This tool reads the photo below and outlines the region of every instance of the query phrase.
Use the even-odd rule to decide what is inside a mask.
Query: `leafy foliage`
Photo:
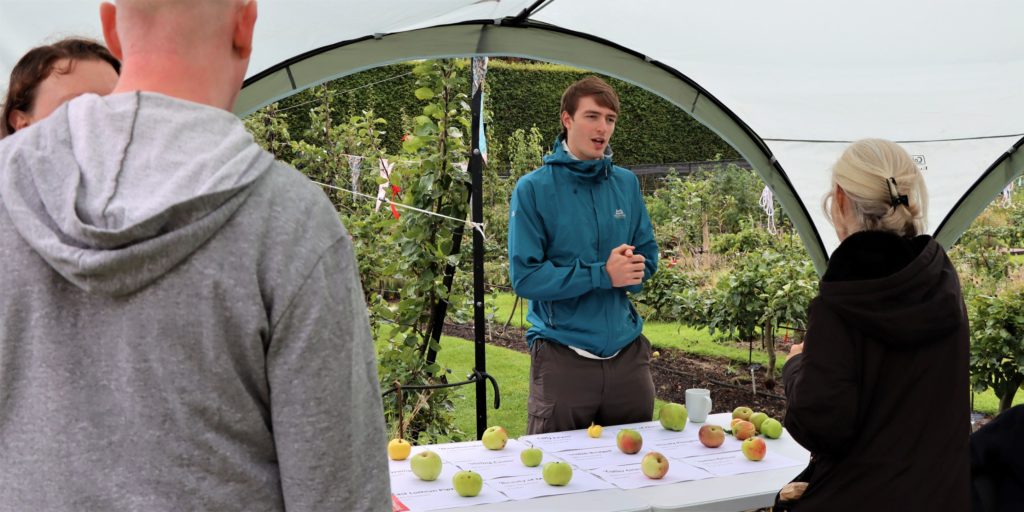
[[[971,347],[970,366],[971,378],[975,391],[981,392],[990,386],[1000,400],[1000,412],[1009,408],[1018,388],[1024,383],[1024,287],[1018,283],[1004,288],[994,295],[977,294],[971,302]]]
[[[718,154],[726,158],[737,158],[737,153],[716,135],[677,107],[643,88],[618,80],[605,77],[616,88],[622,102],[622,113],[613,141],[616,162],[622,165],[711,160]],[[536,125],[544,145],[550,145],[560,130],[558,116],[561,94],[570,83],[593,73],[580,69],[555,65],[511,63],[491,58],[487,77],[488,89],[486,103],[493,112],[488,141],[506,141],[519,129]],[[403,127],[402,114],[420,112],[421,106],[412,91],[420,88],[412,71],[416,63],[402,63],[372,69],[337,79],[327,84],[332,108],[344,119],[371,109],[393,129]],[[308,90],[282,101],[280,109],[304,109],[309,102],[316,103],[315,90]],[[290,116],[287,121],[288,130],[295,134],[305,133],[310,120],[303,116]],[[396,137],[384,139],[384,150],[389,154],[399,154],[402,142]]]

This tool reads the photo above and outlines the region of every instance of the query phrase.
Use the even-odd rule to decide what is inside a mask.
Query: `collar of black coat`
[[[843,319],[848,327],[860,331],[889,346],[908,348],[946,340],[957,333],[966,320],[958,276],[941,246],[930,236],[905,238],[891,233],[869,231],[852,234],[835,250],[819,287],[818,304],[826,306]]]
[[[877,279],[892,275],[904,268],[920,255],[932,238],[926,235],[911,238],[884,231],[861,231],[849,235],[832,254],[823,281],[848,281]]]

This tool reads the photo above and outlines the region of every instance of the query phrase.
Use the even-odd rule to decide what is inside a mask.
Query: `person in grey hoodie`
[[[257,6],[244,0],[122,0],[101,7],[105,38],[113,54],[123,61],[122,76],[111,96],[84,95],[59,108],[52,115],[0,142],[0,441],[0,511],[85,510],[347,511],[391,509],[384,426],[374,351],[350,239],[328,200],[311,182],[258,147],[231,113],[250,55]]]

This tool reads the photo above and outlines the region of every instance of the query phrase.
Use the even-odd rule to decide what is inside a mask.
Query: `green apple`
[[[745,421],[749,421],[753,411],[751,408],[744,406],[740,406],[733,410],[732,418],[737,418],[741,419]]]
[[[625,454],[636,454],[641,450],[643,442],[640,433],[635,430],[629,429],[621,429],[616,436],[617,447]]]
[[[535,448],[528,448],[521,451],[520,457],[523,464],[528,467],[535,467],[541,464],[543,456],[542,450]]]
[[[761,425],[761,431],[765,437],[772,439],[777,439],[781,436],[783,429],[782,424],[777,420],[773,418],[768,418],[763,421]]]
[[[410,468],[415,475],[422,480],[427,481],[433,481],[437,479],[442,470],[442,461],[439,455],[429,450],[425,450],[416,454],[410,458]]]
[[[764,420],[768,418],[767,414],[763,412],[754,412],[750,417],[749,421],[755,425],[757,432],[761,432],[761,425]]]
[[[568,463],[562,462],[550,462],[543,465],[542,473],[543,480],[548,484],[554,486],[565,486],[570,482],[573,473],[572,468]]]
[[[721,426],[710,424],[706,424],[701,427],[698,432],[699,441],[705,446],[711,448],[716,448],[722,445],[725,439],[725,434],[724,430]]]
[[[660,422],[663,428],[674,431],[680,431],[685,428],[687,420],[687,411],[684,405],[676,403],[667,403],[660,408],[659,417]]]
[[[463,497],[475,497],[480,493],[483,484],[483,480],[480,474],[472,471],[460,471],[453,474],[452,483],[456,492]]]
[[[763,439],[759,437],[751,437],[743,441],[741,448],[743,455],[748,459],[752,461],[760,461],[764,459],[767,447]]]
[[[641,464],[641,469],[644,475],[651,479],[661,479],[667,472],[669,468],[669,463],[668,459],[658,452],[650,452],[643,457]]]
[[[493,426],[485,430],[481,439],[483,445],[490,450],[500,450],[504,448],[507,442],[509,437],[505,429],[500,426]]]

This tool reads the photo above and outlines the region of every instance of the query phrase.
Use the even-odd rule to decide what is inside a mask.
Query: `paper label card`
[[[513,477],[502,478],[493,480],[488,483],[513,500],[525,500],[539,497],[575,493],[614,488],[611,484],[589,473],[579,470],[574,470],[571,481],[566,486],[552,486],[547,484],[540,475],[533,476]]]
[[[631,489],[711,478],[713,475],[703,470],[677,460],[669,460],[669,470],[661,479],[651,479],[644,475],[639,464],[633,464],[595,469],[592,473],[621,489]]]
[[[680,459],[686,463],[705,470],[716,476],[727,476],[805,465],[805,463],[791,459],[779,454],[768,453],[762,461],[750,461],[740,452],[735,451],[709,455],[705,455]]]
[[[491,486],[485,481],[479,495],[475,497],[462,497],[456,493],[452,484],[452,477],[459,469],[452,465],[446,465],[437,479],[430,482],[420,480],[408,469],[391,472],[391,485],[393,496],[393,507],[397,501],[411,511],[423,511],[474,505],[504,502],[510,500],[506,496]]]

